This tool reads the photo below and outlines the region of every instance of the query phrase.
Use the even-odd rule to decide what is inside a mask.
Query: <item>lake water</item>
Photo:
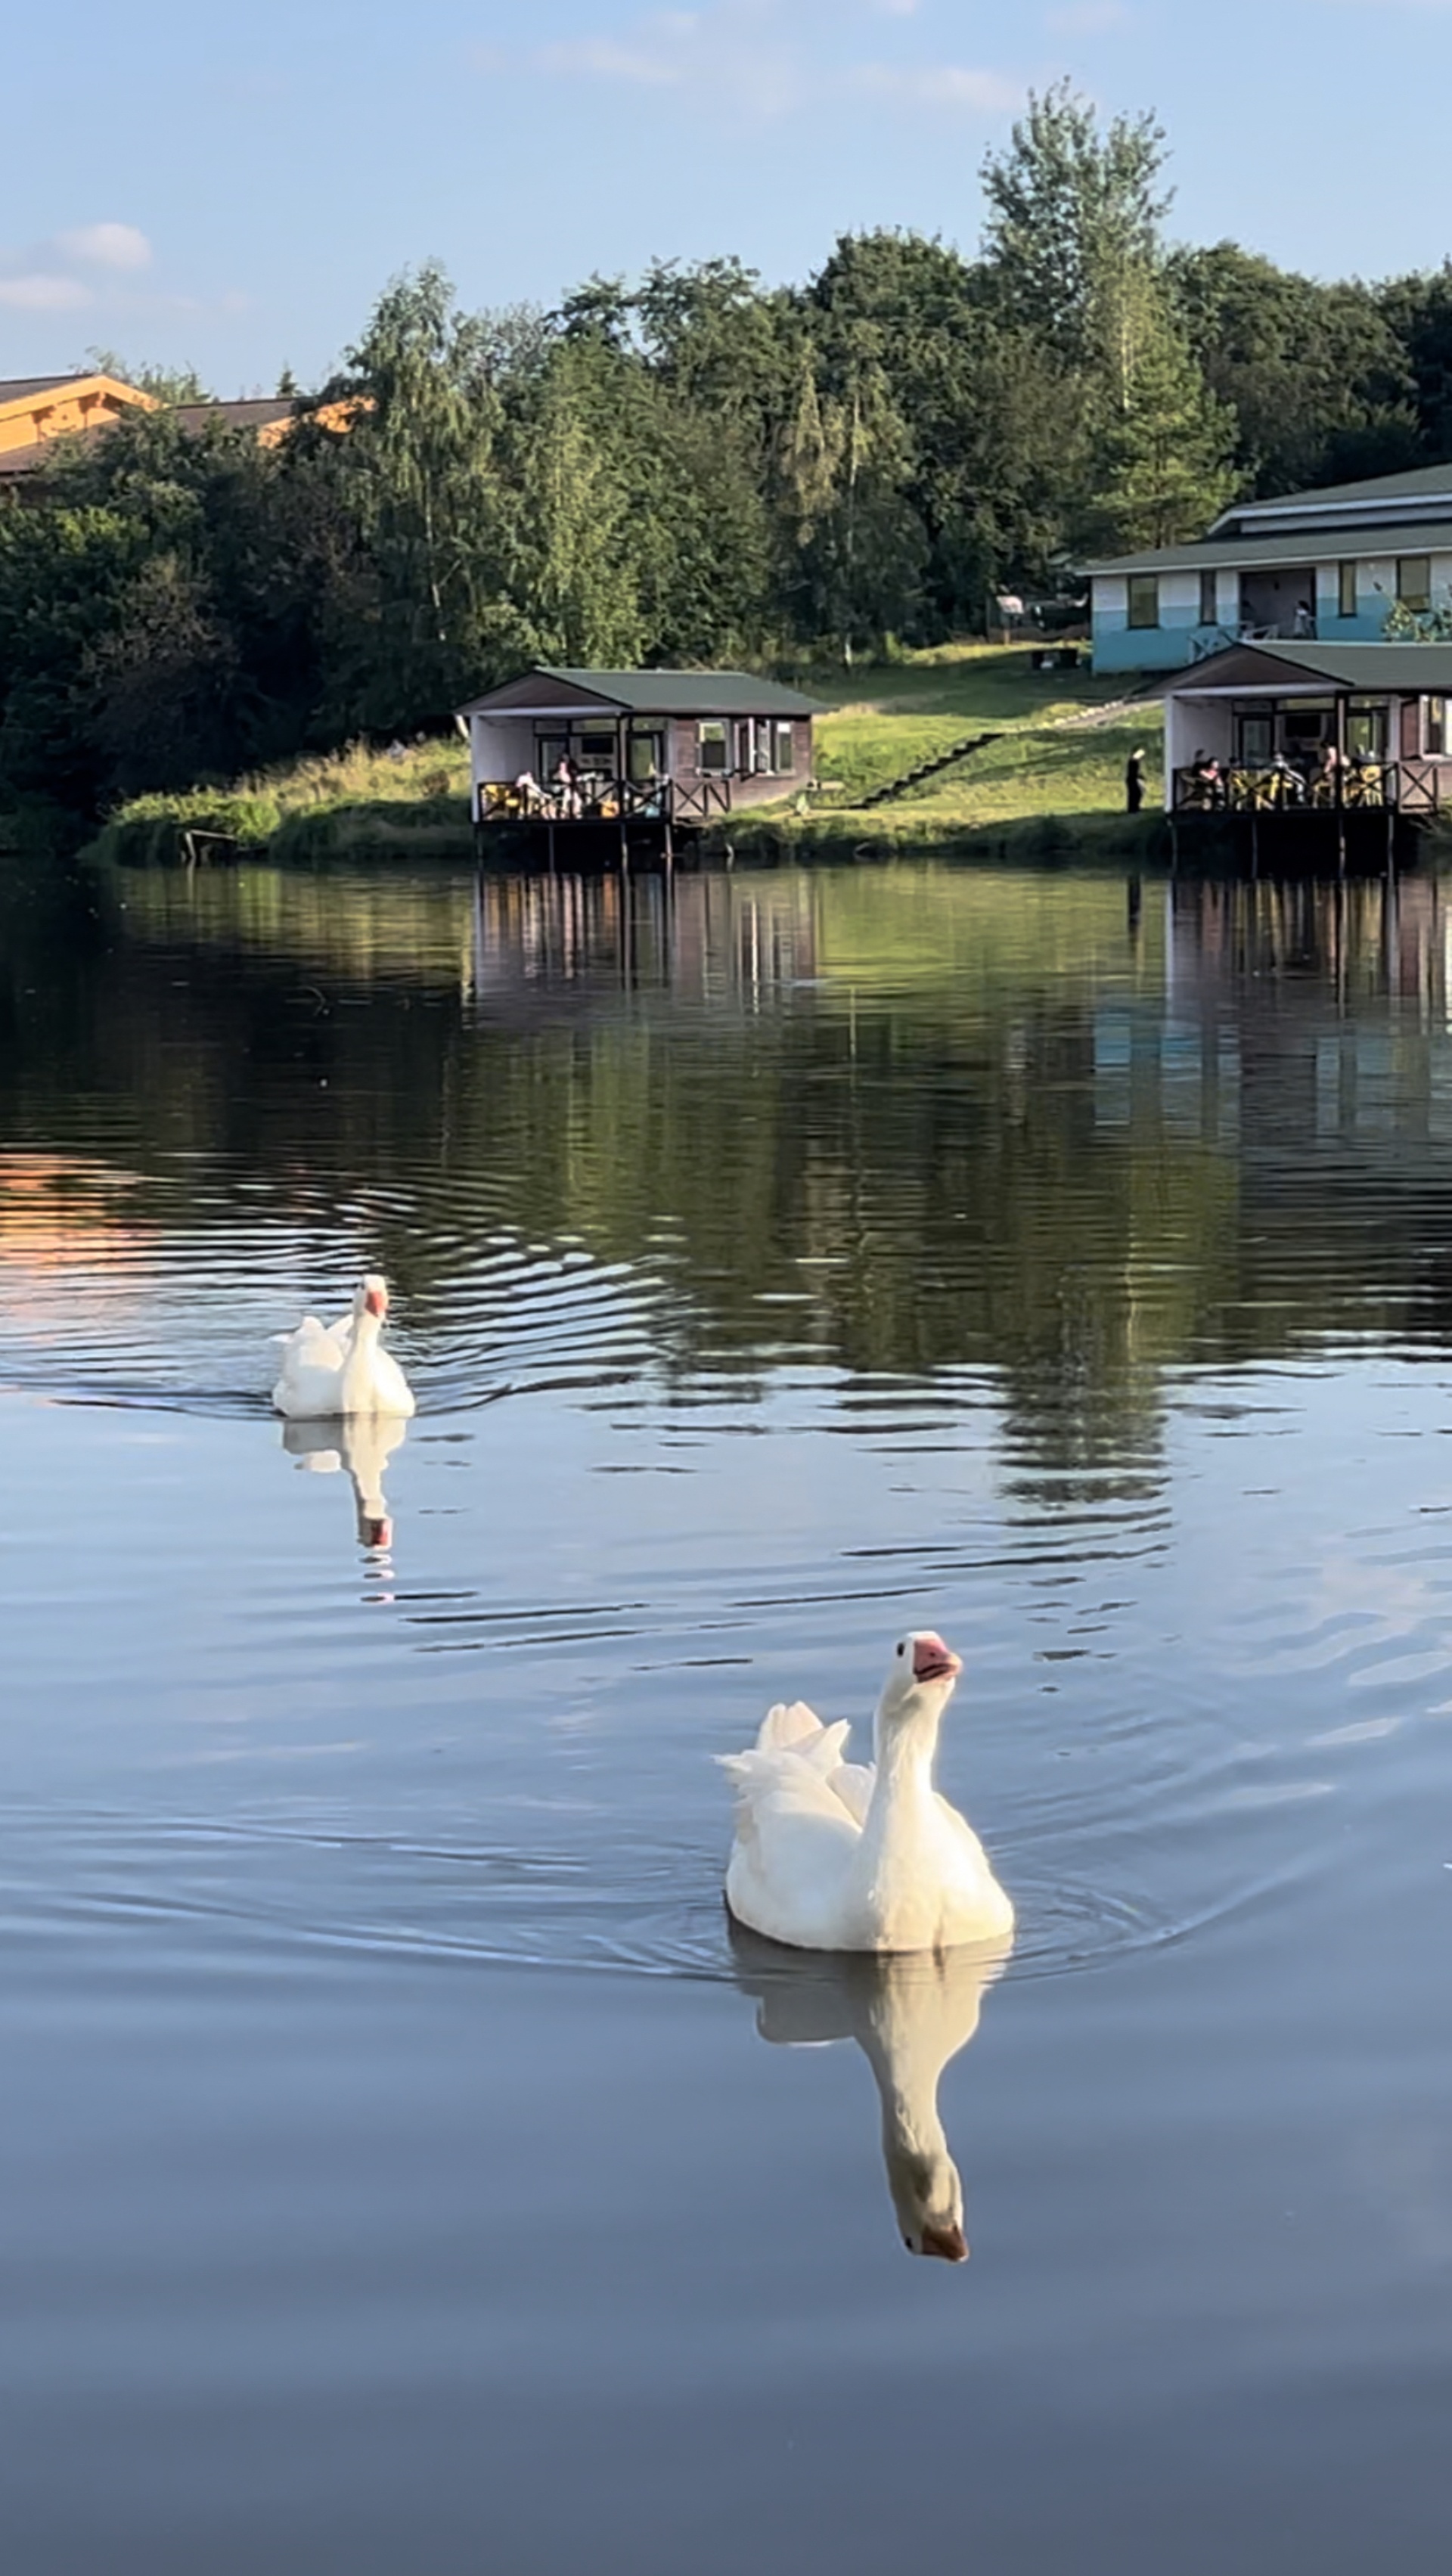
[[[596,882],[339,872],[0,878],[0,1392],[4,1621],[0,1791],[0,2557],[19,2576],[594,2576],[868,2576],[911,2563],[1004,2576],[1349,2576],[1446,2564],[1452,2331],[1452,911],[1436,887],[1236,888],[916,866]],[[866,1723],[894,1637],[928,1624],[965,1655],[939,1772],[983,1833],[1022,1920],[1009,1965],[854,1971],[731,1944],[720,1903],[728,1798],[713,1766],[781,1695]],[[362,1268],[384,1268],[421,1412],[394,1448],[285,1434],[266,1407],[271,1332],[344,1304]],[[880,2084],[933,2087],[966,2195],[967,2265],[911,2259],[890,2196]]]

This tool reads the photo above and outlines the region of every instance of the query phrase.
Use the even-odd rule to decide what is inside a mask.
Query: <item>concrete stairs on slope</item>
[[[1002,727],[963,738],[862,796],[855,810],[864,811],[892,801],[916,786],[1004,737],[1007,732],[1027,729],[1020,727]],[[1118,723],[1138,703],[1130,698],[1120,698],[1077,710],[1038,729],[1045,732],[1098,729]]]
[[[862,811],[891,801],[927,779],[934,776],[1002,737],[1002,729],[963,738],[896,777],[873,789],[860,800],[857,810]]]

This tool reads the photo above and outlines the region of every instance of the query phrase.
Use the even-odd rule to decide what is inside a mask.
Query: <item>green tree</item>
[[[1398,469],[1418,461],[1427,434],[1419,413],[1417,371],[1401,334],[1416,331],[1416,298],[1389,288],[1379,295],[1357,282],[1326,284],[1288,272],[1228,241],[1208,248],[1176,251],[1168,262],[1168,282],[1193,353],[1212,391],[1233,413],[1240,486],[1257,497]]]
[[[92,346],[84,353],[88,367],[97,374],[106,374],[148,395],[164,406],[188,405],[211,402],[216,398],[195,370],[189,366],[169,367],[150,362],[132,368],[116,351]]]
[[[1161,279],[1144,268],[1120,280],[1114,371],[1100,414],[1084,523],[1089,542],[1113,551],[1170,545],[1200,533],[1229,503],[1235,491],[1233,415],[1208,389]]]
[[[1158,264],[1161,225],[1172,198],[1157,188],[1165,157],[1163,132],[1151,115],[1118,116],[1102,131],[1091,103],[1075,94],[1067,79],[1030,98],[1026,115],[1015,123],[1007,151],[987,154],[980,173],[988,207],[983,246],[989,285],[1004,316],[1028,329],[1072,367],[1096,369],[1113,350],[1126,278]]]
[[[449,280],[439,265],[428,263],[392,282],[380,300],[343,374],[324,390],[323,402],[351,402],[354,421],[342,451],[342,476],[369,553],[376,584],[373,675],[366,714],[380,726],[444,715],[478,680],[493,632],[508,536],[495,448],[502,415],[491,368],[489,335],[479,321],[458,312]]]

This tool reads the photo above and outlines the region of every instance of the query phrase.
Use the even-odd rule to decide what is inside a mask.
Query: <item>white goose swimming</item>
[[[382,1277],[370,1273],[359,1283],[349,1315],[330,1328],[308,1315],[291,1335],[283,1336],[281,1369],[271,1397],[275,1408],[289,1418],[310,1420],[380,1414],[409,1418],[416,1412],[415,1399],[397,1362],[380,1347],[379,1335],[388,1310],[388,1290]]]
[[[898,1643],[876,1711],[874,1767],[843,1762],[847,1723],[824,1726],[803,1703],[771,1709],[750,1752],[720,1758],[736,1792],[735,1840],[726,1877],[726,1900],[736,1920],[780,1943],[799,1948],[847,1952],[910,1952],[999,1940],[1014,1927],[1013,1905],[994,1877],[977,1834],[933,1787],[932,1766],[942,1713],[961,1670],[961,1661],[933,1632],[918,1632]]]

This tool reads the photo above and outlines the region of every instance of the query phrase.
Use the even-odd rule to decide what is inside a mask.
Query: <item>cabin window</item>
[[[724,775],[728,771],[729,761],[728,728],[725,720],[701,720],[697,727],[697,769],[700,774]]]
[[[1432,697],[1425,700],[1424,744],[1426,753],[1434,757],[1446,756],[1452,744],[1452,704],[1446,697]]]
[[[1199,623],[1203,626],[1213,626],[1217,621],[1217,574],[1213,571],[1202,571],[1199,578]]]
[[[613,776],[615,766],[615,738],[612,732],[584,732],[580,737],[579,764],[582,769],[606,776]]]
[[[1304,701],[1284,707],[1282,717],[1282,731],[1285,750],[1290,758],[1311,756],[1334,728],[1334,705],[1332,701]]]
[[[1349,707],[1346,723],[1346,747],[1348,756],[1382,763],[1387,757],[1388,731],[1388,710],[1385,704],[1353,704]]]
[[[1355,561],[1339,563],[1338,569],[1338,616],[1343,619],[1354,619],[1358,613],[1358,566]]]
[[[1416,615],[1426,613],[1431,607],[1431,585],[1430,556],[1397,559],[1397,597],[1400,605]]]
[[[1274,717],[1268,712],[1253,713],[1237,717],[1237,765],[1252,768],[1268,765],[1274,755]]]
[[[741,726],[738,766],[743,773],[760,776],[791,775],[795,767],[792,724],[761,718]]]
[[[628,776],[633,783],[644,784],[665,771],[664,738],[656,733],[632,732],[627,744]]]
[[[1158,576],[1153,574],[1129,575],[1128,584],[1128,607],[1127,624],[1131,630],[1157,629],[1160,623],[1159,586]]]

